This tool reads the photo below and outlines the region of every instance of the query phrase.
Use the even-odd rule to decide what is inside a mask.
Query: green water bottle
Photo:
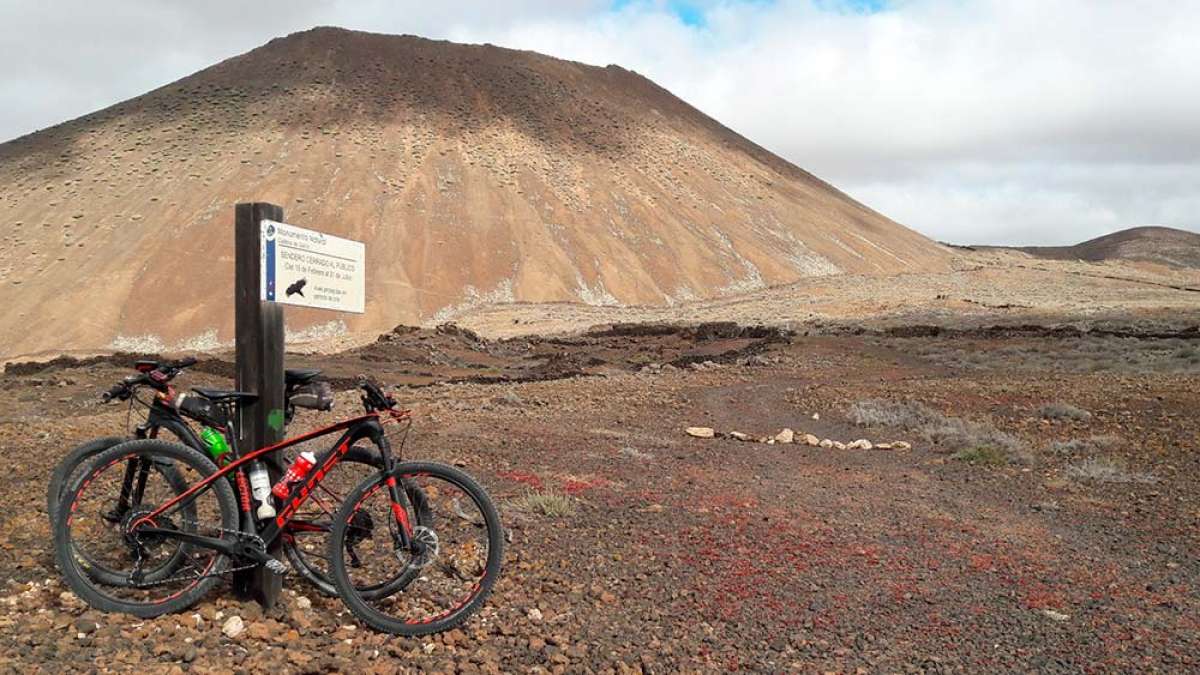
[[[208,426],[204,426],[201,431],[200,435],[202,440],[219,467],[224,457],[230,450],[228,443],[223,434]]]

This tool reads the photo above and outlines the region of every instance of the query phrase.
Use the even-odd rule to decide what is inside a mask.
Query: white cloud
[[[631,2],[614,13],[607,2],[525,0],[513,3],[307,2],[124,4],[124,12],[88,9],[97,3],[80,3],[78,14],[55,7],[5,10],[0,32],[5,47],[28,55],[0,85],[7,109],[0,112],[0,137],[11,136],[136,94],[287,32],[319,24],[500,44],[598,64],[616,63],[643,73],[742,134],[835,184],[884,213],[938,238],[955,241],[1008,243],[1066,243],[1137,224],[1156,223],[1200,229],[1195,187],[1200,181],[1200,42],[1200,3],[1154,0],[1135,3],[1086,0],[896,0],[889,11],[872,14],[826,11],[810,0],[763,2],[704,1],[705,26],[688,27],[661,2]]]

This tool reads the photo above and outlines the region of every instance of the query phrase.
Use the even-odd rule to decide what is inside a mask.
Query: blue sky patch
[[[646,8],[660,7],[674,15],[682,24],[694,28],[702,28],[707,27],[706,6],[714,3],[703,0],[667,0],[658,4],[652,0],[612,0],[609,6],[610,12],[619,12],[632,6],[638,6]],[[823,11],[847,14],[871,14],[886,11],[890,8],[892,0],[810,0],[815,7]],[[775,0],[727,0],[727,4],[738,4],[767,5],[772,4]]]

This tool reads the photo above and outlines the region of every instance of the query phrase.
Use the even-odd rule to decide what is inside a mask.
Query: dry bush
[[[1102,336],[1047,340],[1016,338],[1008,344],[987,347],[973,340],[923,340],[899,341],[904,350],[939,366],[972,370],[997,370],[1031,372],[1068,372],[1081,373],[1104,372],[1133,373],[1200,373],[1200,346],[1192,340],[1178,338],[1166,339]]]
[[[953,453],[978,451],[990,456],[994,453],[1006,457],[1005,461],[1029,461],[1028,451],[1019,439],[988,424],[950,417],[916,402],[896,402],[883,399],[867,399],[852,404],[848,410],[848,416],[853,423],[863,426],[884,426],[898,428],[915,433],[945,450]]]
[[[559,518],[573,515],[576,509],[575,500],[569,495],[551,491],[542,491],[540,492],[529,492],[510,502],[511,506],[518,510],[540,514],[552,518]]]
[[[1061,402],[1055,402],[1043,405],[1039,408],[1038,413],[1042,418],[1053,420],[1068,419],[1078,421],[1084,421],[1091,418],[1091,413],[1083,409],[1067,403]]]
[[[867,399],[852,404],[848,410],[848,416],[853,423],[862,426],[879,426],[894,427],[911,430],[923,425],[945,418],[939,413],[919,403],[911,402],[896,402],[883,399]]]
[[[1158,479],[1151,474],[1129,471],[1124,462],[1111,458],[1089,458],[1067,467],[1067,476],[1078,481],[1088,482],[1125,484],[1129,483],[1150,484],[1156,483]]]
[[[1121,441],[1119,437],[1112,435],[1101,435],[1083,439],[1072,439],[1065,441],[1054,441],[1047,446],[1047,450],[1053,454],[1067,456],[1081,454],[1088,454],[1098,451],[1109,451],[1116,447]]]

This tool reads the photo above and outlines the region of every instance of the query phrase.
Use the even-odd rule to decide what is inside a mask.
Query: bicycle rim
[[[90,469],[77,478],[64,496],[60,521],[56,529],[56,545],[69,580],[85,585],[86,599],[102,608],[138,612],[138,608],[161,606],[216,582],[214,577],[224,571],[228,559],[216,551],[166,537],[141,534],[135,523],[180,493],[180,486],[167,478],[168,472],[147,470],[129,495],[127,476],[129,468],[171,466],[185,485],[194,484],[213,471],[210,463],[207,467],[191,458],[158,454],[138,441],[102,453]],[[232,525],[232,496],[221,480],[154,518],[155,526],[216,538],[222,537],[226,528]],[[124,450],[141,444],[141,450]]]
[[[464,473],[438,464],[413,463],[400,465],[390,476],[371,479],[354,492],[340,511],[330,552],[339,593],[358,617],[377,629],[392,633],[414,635],[444,630],[465,620],[486,598],[499,572],[503,544],[498,515],[484,491]],[[402,546],[400,530],[410,532],[415,545]],[[398,499],[393,499],[392,485],[398,486]]]

